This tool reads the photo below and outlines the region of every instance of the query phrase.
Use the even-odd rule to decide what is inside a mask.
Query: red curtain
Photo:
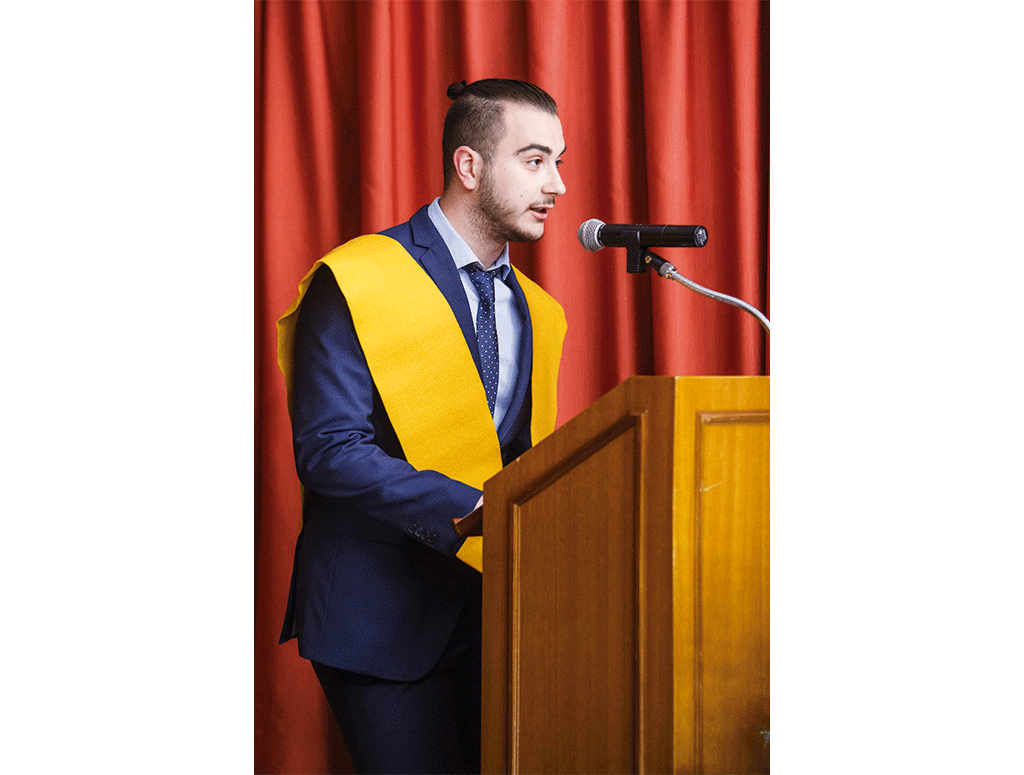
[[[539,83],[557,100],[567,146],[562,172],[568,192],[559,199],[540,243],[512,246],[512,262],[562,302],[569,324],[559,384],[559,425],[630,375],[767,374],[766,338],[754,317],[651,274],[627,275],[624,249],[587,253],[575,239],[578,225],[592,216],[611,223],[699,223],[708,228],[709,240],[704,248],[658,250],[694,282],[746,301],[768,314],[768,3],[755,0],[594,0],[291,2],[269,1],[255,5],[256,261],[255,770],[262,773],[350,772],[348,758],[310,666],[297,655],[296,643],[278,644],[300,511],[282,378],[276,366],[276,320],[291,303],[299,281],[315,260],[347,239],[401,222],[442,191],[441,132],[449,82],[499,76]]]

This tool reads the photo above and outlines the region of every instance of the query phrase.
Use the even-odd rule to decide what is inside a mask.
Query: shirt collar
[[[457,269],[473,263],[482,266],[476,255],[461,236],[450,223],[440,207],[439,202],[440,197],[436,197],[428,208],[428,215],[444,241],[452,257]],[[511,267],[509,256],[508,242],[503,248],[496,262],[492,265],[491,269],[500,268],[499,276],[502,281],[506,280]]]

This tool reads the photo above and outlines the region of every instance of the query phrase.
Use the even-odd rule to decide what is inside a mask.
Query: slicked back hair
[[[448,96],[453,99],[445,118],[442,142],[443,154],[444,185],[446,189],[456,174],[453,158],[454,151],[464,144],[479,153],[487,163],[491,162],[494,151],[504,132],[504,108],[507,103],[528,106],[558,116],[557,105],[552,97],[539,87],[523,81],[497,78],[479,80],[466,86],[465,81],[453,83],[448,89]]]

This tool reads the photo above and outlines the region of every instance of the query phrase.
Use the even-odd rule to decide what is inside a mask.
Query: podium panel
[[[767,752],[757,726],[768,728],[768,378],[646,378],[628,380],[485,483],[484,533],[483,772],[504,773],[767,772]]]
[[[756,774],[769,771],[769,753],[760,730],[769,731],[769,412],[750,410],[714,411],[694,408],[711,404],[708,398],[688,396],[678,410],[677,493],[674,534],[677,567],[674,582],[676,647],[675,772]]]
[[[512,508],[510,528],[511,633],[511,726],[518,730],[513,751],[513,769],[523,772],[591,773],[610,767],[623,773],[632,770],[635,761],[636,685],[634,655],[638,649],[636,619],[636,482],[632,462],[636,446],[636,427],[628,427],[579,461],[575,467]],[[531,526],[544,523],[548,541],[530,541]],[[588,723],[565,728],[561,721],[584,712]],[[615,484],[607,490],[595,490],[588,483],[602,477]],[[562,590],[589,590],[587,595],[561,594]],[[576,523],[580,516],[587,524],[583,531]],[[588,557],[588,562],[573,562],[574,557]]]

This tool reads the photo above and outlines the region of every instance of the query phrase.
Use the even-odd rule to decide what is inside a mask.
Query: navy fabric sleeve
[[[299,310],[295,341],[292,429],[297,472],[304,487],[329,498],[340,499],[339,520],[350,509],[385,522],[444,553],[452,554],[462,546],[450,524],[452,519],[469,513],[482,492],[434,471],[417,471],[407,461],[384,452],[374,421],[374,385],[352,323],[348,307],[329,268],[323,265],[316,273]]]

